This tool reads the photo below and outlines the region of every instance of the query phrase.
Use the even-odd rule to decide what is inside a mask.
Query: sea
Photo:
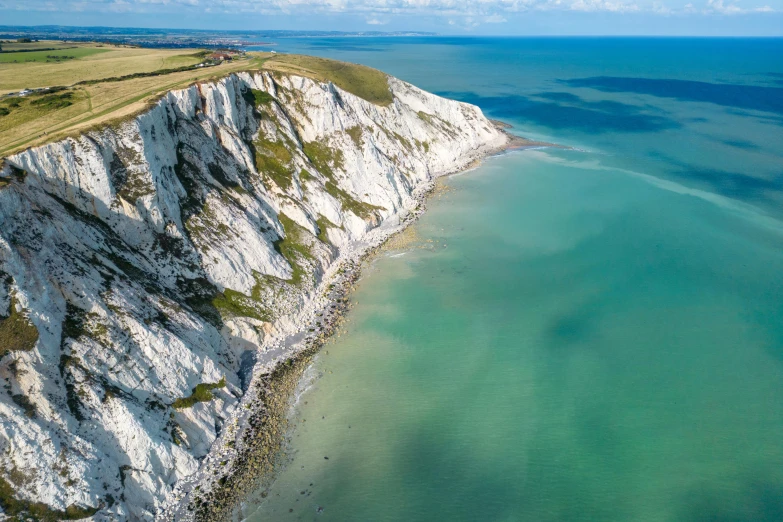
[[[355,303],[338,335],[323,348],[304,377],[290,414],[291,428],[274,484],[252,496],[241,512],[246,521],[506,521],[783,522],[783,38],[547,38],[399,37],[279,39],[275,50],[324,56],[373,66],[434,93],[479,105],[487,116],[509,123],[520,136],[572,147],[515,151],[489,158],[479,167],[447,179],[412,230],[406,247],[386,252],[366,265],[351,302]]]

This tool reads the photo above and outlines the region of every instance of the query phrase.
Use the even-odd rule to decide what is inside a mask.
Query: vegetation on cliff
[[[17,304],[13,293],[10,298],[9,315],[4,318],[0,318],[0,358],[10,351],[19,350],[25,351],[33,349],[39,337],[38,331],[29,319],[26,310],[17,311]]]
[[[193,388],[191,395],[175,400],[172,404],[173,409],[180,409],[189,408],[200,402],[206,402],[210,401],[214,398],[212,391],[217,389],[224,388],[226,385],[225,376],[218,383],[200,383]]]

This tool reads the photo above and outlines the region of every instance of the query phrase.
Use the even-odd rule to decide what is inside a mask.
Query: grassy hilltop
[[[300,75],[323,81],[331,81],[341,88],[379,105],[387,105],[393,101],[384,73],[367,67],[307,56],[266,53],[249,53],[244,57],[212,66],[195,67],[204,61],[207,51],[196,49],[150,49],[87,43],[72,43],[56,41],[27,43],[3,43],[0,55],[0,158],[14,152],[129,117],[142,111],[167,91],[188,86],[196,82],[212,80],[233,72],[267,70]],[[6,94],[26,89],[34,89],[50,88],[22,96]]]

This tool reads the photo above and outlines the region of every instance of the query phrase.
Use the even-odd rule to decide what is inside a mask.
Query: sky
[[[0,25],[60,25],[251,30],[278,29],[356,31],[428,31],[452,35],[687,35],[714,36],[783,36],[783,0],[424,0],[0,0]]]

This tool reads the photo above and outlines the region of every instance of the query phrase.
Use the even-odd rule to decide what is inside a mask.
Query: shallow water
[[[419,242],[404,251],[388,253],[368,266],[353,298],[355,304],[344,331],[322,350],[309,374],[310,386],[294,408],[289,461],[265,500],[247,507],[249,521],[273,520],[783,521],[783,227],[779,202],[783,139],[774,96],[717,93],[716,87],[677,83],[683,81],[777,88],[770,73],[782,67],[759,47],[744,60],[737,59],[746,42],[714,41],[712,49],[699,40],[676,54],[663,43],[631,42],[648,51],[646,62],[604,40],[604,53],[552,41],[538,48],[539,61],[520,61],[532,43],[424,43],[352,42],[349,49],[321,47],[319,41],[286,44],[378,66],[386,59],[389,72],[409,58],[408,79],[434,91],[453,78],[461,98],[480,102],[488,113],[513,121],[521,134],[578,145],[583,151],[522,151],[493,158],[477,169],[447,180],[448,191],[430,203],[428,212],[415,226]],[[418,65],[424,52],[436,57],[459,52],[475,57],[464,62],[485,73],[465,78],[463,62],[431,61],[446,72],[432,78]],[[508,101],[535,91],[565,115]],[[622,76],[622,70],[668,83],[573,79]],[[575,124],[574,107],[604,114],[584,116],[604,122],[600,128]],[[639,125],[607,120],[637,115]]]

